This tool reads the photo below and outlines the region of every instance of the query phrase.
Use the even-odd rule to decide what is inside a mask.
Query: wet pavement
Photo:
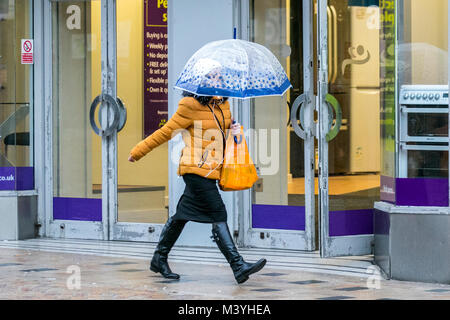
[[[372,275],[364,276],[305,271],[300,268],[279,268],[271,266],[270,261],[262,271],[250,277],[248,281],[240,285],[235,282],[231,270],[225,261],[206,263],[196,263],[194,258],[189,261],[169,261],[173,271],[181,274],[180,281],[170,281],[148,270],[149,260],[127,256],[111,256],[63,252],[50,252],[43,249],[20,248],[20,244],[15,248],[0,247],[0,299],[195,299],[262,299],[317,299],[321,300],[362,299],[415,299],[450,300],[450,285],[407,282],[383,279]],[[201,257],[201,249],[196,254]]]

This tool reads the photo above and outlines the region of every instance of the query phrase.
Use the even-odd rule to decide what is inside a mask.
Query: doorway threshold
[[[247,262],[254,262],[261,258],[266,258],[268,267],[275,269],[283,269],[319,273],[366,278],[373,274],[373,255],[329,258],[320,258],[319,252],[296,251],[283,249],[239,248],[239,251]],[[0,248],[4,248],[24,250],[31,250],[72,254],[81,254],[111,257],[117,257],[150,261],[156,246],[156,243],[113,241],[68,239],[45,238],[37,238],[28,240],[8,241],[0,241]],[[212,248],[188,246],[175,246],[169,256],[169,261],[197,264],[218,265],[227,265],[226,260],[217,248]]]

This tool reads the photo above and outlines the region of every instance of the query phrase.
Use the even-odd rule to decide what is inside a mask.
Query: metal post
[[[112,230],[116,220],[117,210],[117,155],[116,148],[117,132],[102,138],[102,219],[103,239],[108,240],[112,239]],[[101,40],[102,92],[110,95],[116,98],[116,0],[101,0]],[[109,108],[105,108],[100,112],[104,112],[101,119],[108,119],[105,121],[111,121],[112,115]]]
[[[312,0],[303,0],[302,13],[303,11],[303,53],[304,93],[306,94],[305,111],[305,122],[304,159],[305,185],[305,241],[307,245],[307,250],[315,250],[315,188],[314,163],[315,159],[314,140],[315,131],[314,118],[314,107],[315,102],[314,91],[313,49],[313,5]]]
[[[448,61],[450,62],[450,42],[448,42]],[[450,6],[448,6],[448,18],[447,22],[450,21]],[[447,29],[448,34],[448,38],[450,41],[450,25],[448,25],[448,31]],[[448,78],[449,91],[450,93],[450,81]],[[448,136],[450,139],[450,128],[449,126]],[[450,205],[450,188],[449,190],[449,207]],[[449,151],[449,155],[450,153],[450,143],[448,143]],[[449,186],[450,184],[450,173],[448,178],[449,180]],[[449,100],[449,112],[450,110],[450,98]],[[449,71],[450,72],[450,63],[448,65]],[[447,123],[450,123],[450,111],[449,114],[449,122]],[[450,168],[450,157],[449,160],[449,164],[448,168]],[[447,74],[450,75],[450,73],[449,73]]]
[[[328,116],[328,108],[325,100],[328,90],[328,45],[327,41],[328,37],[327,30],[328,32],[327,9],[328,1],[317,1],[318,10],[317,11],[317,30],[318,62],[318,89],[317,106],[319,114],[318,141],[319,141],[319,214],[320,218],[319,222],[320,234],[320,252],[322,257],[329,256],[328,247],[329,213],[328,183],[328,143],[326,139],[326,135],[329,129]]]
[[[47,1],[36,1],[33,8],[34,22],[34,35],[36,52],[34,89],[35,95],[34,137],[35,149],[34,147],[35,157],[34,163],[35,171],[35,187],[38,191],[38,221],[41,225],[38,235],[42,237],[46,236],[47,225],[49,224],[51,213],[51,193],[49,191],[52,185],[51,180],[52,176],[51,173],[52,169],[51,162],[47,160],[52,153],[51,135],[45,133],[51,130],[51,118],[48,113],[52,109],[45,105],[50,100],[51,92],[51,55],[45,49],[51,39],[51,23],[47,23],[51,10],[51,4]]]
[[[234,192],[233,198],[234,208],[234,230],[238,231],[237,245],[244,246],[246,242],[246,232],[250,227],[250,223],[245,221],[251,216],[251,202],[252,200],[251,189],[238,192]],[[233,5],[233,11],[234,25],[237,31],[236,35],[238,39],[249,40],[249,22],[250,18],[249,7],[249,1],[247,0],[239,1],[241,0],[234,0]],[[246,128],[250,128],[250,100],[245,100],[233,99],[232,104],[233,110],[233,114],[237,116],[238,121]],[[250,143],[248,147],[251,148],[252,144],[249,140]]]

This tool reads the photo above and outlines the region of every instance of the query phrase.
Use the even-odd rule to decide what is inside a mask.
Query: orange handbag
[[[224,154],[224,157],[219,184],[220,189],[224,191],[235,191],[248,189],[252,187],[254,183],[259,179],[256,168],[250,156],[245,138],[244,139],[243,128],[241,125],[240,143],[236,143],[233,135],[231,133],[229,128]]]

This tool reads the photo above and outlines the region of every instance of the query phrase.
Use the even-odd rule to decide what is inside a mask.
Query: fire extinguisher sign
[[[33,52],[34,50],[34,46],[33,39],[22,39],[21,42],[21,64],[33,64],[34,62],[34,56]]]

